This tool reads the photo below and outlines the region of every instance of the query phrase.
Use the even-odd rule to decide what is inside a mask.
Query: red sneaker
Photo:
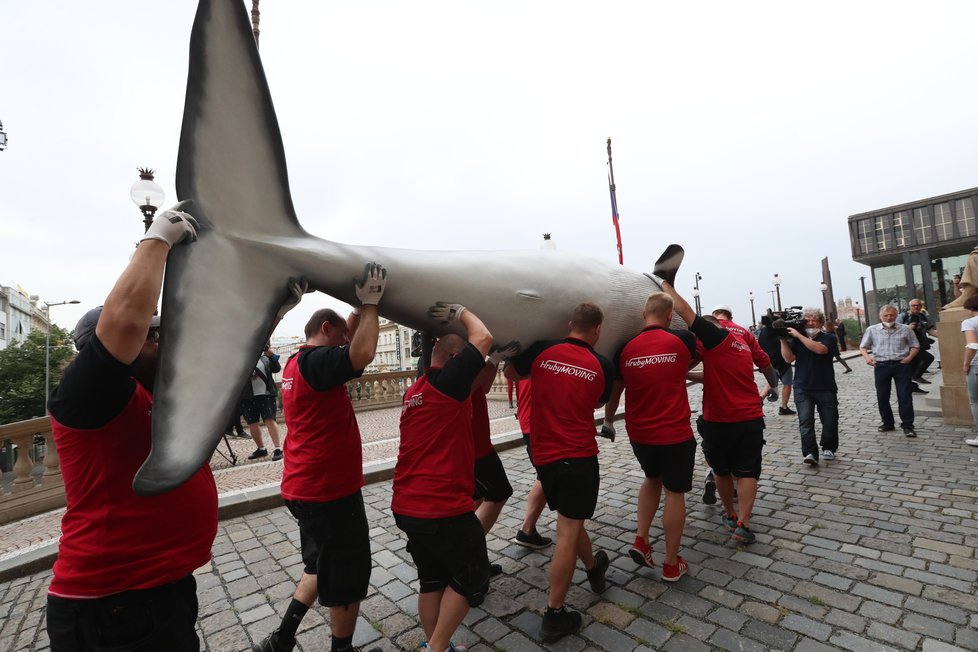
[[[677,582],[681,577],[687,573],[689,566],[687,562],[680,556],[677,556],[677,564],[671,564],[663,563],[662,576],[662,580],[668,582]]]
[[[632,547],[628,552],[633,561],[640,566],[652,568],[654,565],[651,546],[636,535],[635,541]]]

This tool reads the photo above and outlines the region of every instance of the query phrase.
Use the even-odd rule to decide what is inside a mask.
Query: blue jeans
[[[978,425],[978,365],[971,365],[967,377],[967,385],[972,415],[977,427]]]
[[[896,361],[887,361],[885,362],[877,362],[874,368],[875,385],[877,394],[879,412],[884,426],[894,426],[894,415],[890,405],[891,387],[891,381],[895,384],[902,428],[911,428],[914,424],[914,412],[913,408],[911,378],[912,366]]]
[[[815,423],[815,414],[816,408],[822,425],[821,442],[820,446],[822,450],[837,451],[839,442],[838,433],[839,416],[837,392],[829,390],[821,391],[815,391],[798,389],[796,385],[794,392],[796,407],[798,414],[802,448],[802,453],[806,456],[810,454],[817,460],[819,459],[819,446],[816,442]]]

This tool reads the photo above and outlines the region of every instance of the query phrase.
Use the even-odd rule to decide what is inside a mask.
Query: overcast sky
[[[772,274],[781,274],[783,304],[820,305],[821,258],[829,256],[837,298],[859,295],[859,279],[869,268],[852,262],[847,227],[848,215],[977,186],[978,142],[975,29],[978,5],[970,2],[696,2],[340,2],[264,0],[261,4],[261,53],[283,135],[292,193],[301,224],[319,237],[350,243],[432,249],[536,249],[544,232],[552,232],[558,248],[610,262],[617,260],[608,196],[605,139],[612,137],[625,265],[646,272],[665,246],[675,241],[687,249],[676,287],[690,299],[694,273],[700,271],[704,309],[730,302],[736,322],[750,323],[749,290],[756,294],[758,312],[771,305]],[[86,308],[101,303],[142,233],[141,215],[128,197],[138,166],[154,167],[171,203],[186,80],[188,44],[196,3],[190,0],[69,2],[0,0],[0,118],[11,142],[0,155],[0,284],[21,286],[49,302],[78,298],[83,304],[52,309],[54,321],[70,327]],[[277,335],[297,335],[312,309],[331,302],[310,296],[280,325]]]

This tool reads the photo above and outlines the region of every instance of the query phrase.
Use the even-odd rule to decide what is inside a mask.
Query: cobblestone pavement
[[[635,500],[642,476],[624,436],[612,443],[601,440],[602,487],[597,513],[587,526],[597,549],[607,550],[612,559],[607,590],[600,596],[590,593],[583,570],[578,570],[567,601],[586,615],[582,631],[551,646],[556,650],[792,650],[978,650],[978,524],[975,519],[978,484],[974,471],[978,450],[962,444],[974,429],[944,426],[938,416],[917,417],[918,439],[878,431],[871,371],[856,358],[852,374],[840,375],[841,443],[838,458],[812,469],[802,464],[795,417],[776,415],[776,404],[767,404],[765,463],[752,525],[759,541],[749,547],[734,545],[719,521],[719,507],[702,505],[699,493],[689,494],[689,511],[681,553],[690,563],[690,573],[675,584],[662,583],[658,569],[638,569],[627,554],[635,530]],[[206,650],[243,651],[278,625],[301,569],[295,523],[284,509],[273,509],[221,522],[211,563],[197,571],[200,601],[200,634]],[[522,518],[533,473],[522,448],[501,453],[516,492],[487,541],[491,559],[504,567],[482,607],[472,610],[454,639],[476,652],[541,650],[537,634],[544,603],[550,550],[532,552],[508,542]],[[422,636],[416,617],[416,574],[389,510],[391,483],[382,481],[363,490],[370,520],[374,565],[369,596],[362,605],[355,643],[385,650],[416,649]],[[0,650],[47,650],[43,604],[49,571],[0,584]],[[324,650],[329,638],[324,609],[316,608],[303,621],[297,650]],[[656,561],[660,565],[663,545],[657,518],[652,532]],[[545,511],[540,530],[553,535],[553,515]],[[691,404],[699,405],[699,391],[691,388]]]

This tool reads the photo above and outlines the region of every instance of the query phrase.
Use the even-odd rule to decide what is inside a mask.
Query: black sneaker
[[[928,394],[929,392],[923,389],[918,385],[916,383],[912,383],[912,393],[915,394]]]
[[[283,458],[283,454],[281,449],[277,448],[273,450],[272,461],[278,461],[282,459]]]
[[[704,491],[702,501],[705,504],[711,505],[716,504],[717,500],[716,495],[716,485],[713,473],[712,472],[707,475],[704,487]]]
[[[892,424],[882,424],[876,429],[880,432],[887,432],[894,431],[896,427]]]
[[[606,572],[610,564],[610,559],[605,551],[599,551],[594,555],[595,563],[591,570],[586,570],[587,577],[593,593],[601,593],[607,588],[606,576]]]
[[[295,640],[294,638],[289,642],[282,640],[279,635],[279,630],[277,629],[259,643],[252,647],[253,652],[292,652],[295,646]]]
[[[598,435],[603,438],[607,439],[612,442],[614,442],[616,437],[616,433],[606,426],[602,425],[601,429],[598,431]]]
[[[268,451],[264,448],[257,448],[256,451],[251,454],[247,459],[252,460],[268,456]]]
[[[502,574],[503,570],[500,564],[493,563],[489,565],[489,574],[490,578],[498,576]]]
[[[545,643],[552,643],[567,635],[577,633],[580,629],[583,621],[581,613],[562,607],[558,611],[547,608],[541,621],[540,638]]]
[[[931,384],[931,381],[927,380],[922,377],[916,377],[912,379],[917,383],[924,384]]]
[[[548,537],[543,537],[535,530],[532,534],[527,534],[518,529],[516,536],[512,540],[512,542],[525,547],[533,549],[541,549],[551,545],[552,539]]]
[[[779,415],[795,415],[797,412],[793,410],[789,407],[779,407]]]
[[[905,436],[909,438],[914,438],[918,436],[913,426],[908,427],[903,427],[902,429]]]

